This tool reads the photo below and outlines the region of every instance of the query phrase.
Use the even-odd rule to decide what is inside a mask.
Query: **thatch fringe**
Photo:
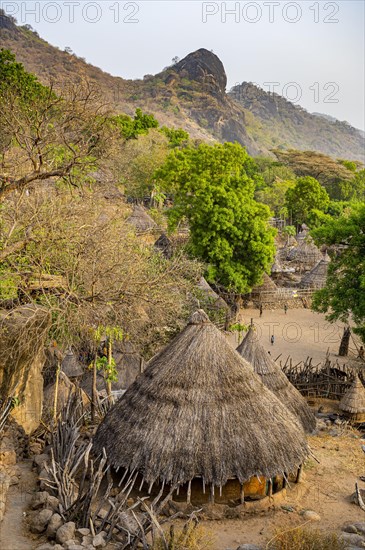
[[[209,320],[205,312],[198,309],[180,334],[164,349],[149,362],[146,369],[108,413],[98,429],[94,439],[94,452],[99,453],[105,448],[112,466],[124,468],[129,472],[138,471],[147,483],[164,482],[171,485],[186,483],[199,476],[204,483],[222,486],[231,478],[236,478],[242,483],[254,476],[271,477],[295,470],[307,455],[308,450],[304,432],[299,422],[262,383],[249,366],[228,343],[223,335]]]
[[[316,421],[314,416],[304,398],[289,380],[285,374],[266,351],[258,339],[257,335],[253,326],[251,326],[248,332],[237,349],[238,353],[247,361],[251,364],[254,370],[260,377],[265,386],[288,408],[291,413],[298,417],[306,431],[311,432],[315,429]]]

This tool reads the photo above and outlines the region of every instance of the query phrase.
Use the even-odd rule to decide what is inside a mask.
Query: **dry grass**
[[[168,535],[165,535],[165,541],[161,538],[157,539],[153,545],[152,550],[165,550],[167,542],[168,550],[208,550],[212,548],[213,538],[212,534],[203,527],[189,521],[183,528],[175,531],[172,525]]]
[[[284,531],[278,531],[273,539],[269,541],[266,547],[266,550],[345,550],[345,544],[336,533],[326,533],[317,529],[313,529],[298,527],[297,528]]]

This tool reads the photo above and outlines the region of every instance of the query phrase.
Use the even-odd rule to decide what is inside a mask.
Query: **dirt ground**
[[[213,550],[235,549],[240,544],[248,543],[257,544],[265,548],[266,543],[275,535],[276,529],[285,529],[306,523],[300,513],[306,510],[313,510],[321,516],[321,521],[312,525],[328,532],[340,532],[341,527],[347,522],[365,522],[365,515],[359,506],[352,503],[350,498],[355,489],[355,483],[360,475],[365,475],[365,455],[360,447],[365,441],[354,437],[354,433],[336,437],[326,434],[309,438],[310,447],[320,464],[312,458],[307,460],[304,470],[305,474],[303,482],[296,485],[292,483],[283,506],[293,508],[292,512],[282,509],[268,512],[241,520],[217,521],[204,522],[204,527],[213,535]],[[359,481],[359,487],[364,488],[365,484]]]
[[[275,360],[279,355],[278,363],[284,364],[288,356],[292,357],[293,364],[303,361],[308,357],[313,357],[313,365],[324,360],[328,349],[333,362],[338,360],[340,364],[347,362],[352,357],[356,357],[357,353],[354,341],[359,346],[357,336],[350,340],[350,355],[345,360],[337,356],[343,331],[344,324],[340,322],[330,325],[323,314],[315,313],[308,309],[288,309],[287,314],[282,310],[274,310],[264,309],[261,318],[258,309],[246,309],[241,311],[240,322],[248,325],[252,319],[257,329],[257,333],[266,350],[270,352]],[[236,347],[242,337],[238,333],[228,338],[231,344]],[[271,346],[270,337],[273,333],[276,341]]]

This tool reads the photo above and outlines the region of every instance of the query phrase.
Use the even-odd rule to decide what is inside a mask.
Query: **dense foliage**
[[[325,312],[330,321],[339,320],[347,322],[352,318],[357,326],[357,331],[365,342],[365,204],[360,204],[353,207],[352,212],[343,214],[338,218],[328,219],[322,226],[311,232],[318,243],[334,246],[336,251],[329,266],[326,287],[315,294],[313,307],[316,311]]]
[[[179,222],[186,218],[190,227],[192,252],[208,264],[208,278],[243,293],[248,291],[261,280],[264,271],[268,269],[274,258],[274,230],[268,226],[269,210],[266,206],[254,200],[254,181],[247,173],[252,167],[252,161],[243,148],[237,144],[226,143],[222,145],[209,146],[205,144],[172,152],[161,169],[156,174],[156,178],[165,190],[174,195],[174,205],[169,213],[170,227],[176,227]]]

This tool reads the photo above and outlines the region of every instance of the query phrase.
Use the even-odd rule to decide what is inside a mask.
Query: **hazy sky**
[[[43,38],[62,49],[68,45],[78,55],[109,73],[127,78],[141,78],[146,74],[155,74],[171,63],[172,57],[182,58],[190,52],[202,47],[212,50],[219,56],[225,67],[228,79],[228,88],[239,82],[251,80],[267,90],[272,89],[311,111],[326,113],[365,130],[365,39],[365,0],[314,1],[310,0],[297,2],[272,0],[233,2],[203,2],[198,0],[162,1],[149,0],[132,2],[113,0],[92,1],[86,0],[44,0],[40,1],[0,0],[0,5],[8,13],[13,13],[19,23],[32,25]]]

